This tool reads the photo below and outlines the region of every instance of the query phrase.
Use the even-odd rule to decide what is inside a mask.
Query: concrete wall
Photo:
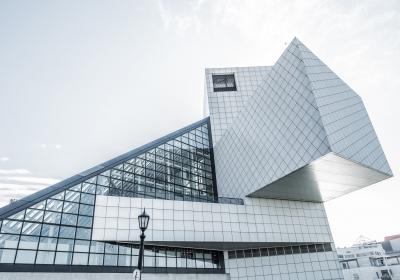
[[[0,280],[23,280],[27,279],[32,280],[55,280],[53,279],[62,280],[82,280],[86,279],[91,280],[133,280],[133,275],[125,273],[18,273],[14,273],[9,272],[5,273],[0,273]],[[229,280],[230,278],[228,274],[142,274],[142,280]]]

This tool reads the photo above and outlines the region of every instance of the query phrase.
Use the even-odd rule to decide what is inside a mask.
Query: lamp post
[[[139,227],[141,231],[140,240],[139,257],[138,262],[137,269],[139,272],[139,279],[141,279],[141,274],[143,265],[142,265],[144,249],[144,243],[145,235],[144,233],[148,226],[149,220],[150,220],[150,216],[145,212],[145,210],[144,208],[142,215],[141,213],[138,217]]]

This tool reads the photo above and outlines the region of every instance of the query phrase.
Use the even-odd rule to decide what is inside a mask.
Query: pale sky
[[[385,181],[326,203],[326,208],[336,246],[351,245],[360,234],[381,241],[384,236],[400,233],[400,224],[397,219],[400,212],[400,181],[398,174],[400,163],[400,77],[400,1],[353,1],[349,0],[335,1],[223,1],[209,0],[189,1],[125,0],[114,1],[86,0],[40,1],[0,0],[0,205],[6,205],[10,198],[20,198],[164,135],[202,118],[203,104],[204,67],[272,65],[295,35],[358,93],[363,100],[395,176]]]

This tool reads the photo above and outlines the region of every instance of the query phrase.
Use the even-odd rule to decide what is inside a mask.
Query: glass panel
[[[94,204],[94,202],[95,196],[91,194],[83,193],[81,195],[81,203],[90,204]]]
[[[89,259],[89,265],[103,265],[103,254],[90,254]]]
[[[32,221],[41,222],[43,218],[44,212],[43,210],[31,209],[27,209],[25,216],[25,220],[28,221]]]
[[[15,256],[16,252],[16,250],[8,249],[0,249],[0,263],[14,263]]]
[[[64,213],[62,216],[61,224],[68,225],[70,225],[75,226],[77,223],[77,215],[72,214],[68,214]]]
[[[131,256],[129,255],[119,255],[118,258],[118,266],[130,266],[131,260]]]
[[[56,252],[55,264],[67,265],[71,264],[72,254],[71,252]]]
[[[89,240],[91,236],[91,229],[79,228],[77,228],[76,233],[76,238],[79,239],[85,239]]]
[[[104,253],[104,251],[105,243],[95,241],[91,241],[90,252],[100,253]]]
[[[67,190],[65,194],[65,199],[66,201],[79,202],[80,194],[79,192],[75,192],[73,191]]]
[[[4,234],[0,234],[0,248],[17,248],[19,236],[17,235]]]
[[[80,240],[76,240],[75,242],[74,251],[77,252],[89,252],[90,242],[91,241]]]
[[[39,209],[43,210],[45,206],[45,201],[41,201],[43,202],[40,202],[30,207],[32,208]]]
[[[114,254],[118,254],[118,245],[109,243],[106,243],[105,246],[105,252],[108,253]]]
[[[54,200],[52,199],[48,199],[47,201],[46,210],[51,210],[56,212],[60,212],[62,208],[63,204],[63,201]]]
[[[88,254],[86,253],[74,253],[73,256],[73,265],[87,265],[88,261]]]
[[[53,225],[43,224],[42,227],[41,235],[43,236],[56,237],[58,236],[59,228],[59,226]]]
[[[16,220],[22,220],[24,219],[25,211],[24,209],[23,211],[21,211],[9,217],[9,219]]]
[[[38,245],[39,237],[33,236],[21,236],[20,239],[19,245],[19,249],[31,249],[36,250]]]
[[[117,266],[117,260],[118,255],[112,255],[106,254],[104,257],[104,265],[107,266]]]
[[[65,202],[63,207],[63,211],[66,213],[78,214],[78,212],[79,204],[71,202]]]
[[[54,250],[56,249],[57,239],[55,238],[41,237],[40,240],[39,245],[39,249],[42,250]]]
[[[78,226],[89,227],[93,226],[92,225],[92,217],[84,216],[79,216],[78,219]]]
[[[55,252],[43,251],[38,251],[36,259],[36,264],[53,264],[54,260]]]
[[[19,234],[21,230],[22,226],[22,222],[18,221],[4,220],[1,229],[1,233],[8,233]]]
[[[32,223],[24,222],[22,232],[22,234],[31,235],[40,235],[41,225],[42,224],[36,223]]]
[[[86,182],[82,184],[82,192],[87,193],[89,193],[94,194],[96,191],[96,185],[87,183]],[[82,200],[82,195],[84,194],[81,194],[81,198]]]
[[[74,244],[74,240],[72,239],[60,239],[58,240],[57,249],[59,251],[72,251],[73,249]]]
[[[46,211],[44,218],[44,222],[46,223],[50,223],[59,224],[61,220],[61,213],[51,212]]]
[[[80,206],[79,213],[81,215],[85,215],[89,216],[93,215],[94,206],[93,208],[93,206],[81,204]]]
[[[75,229],[74,227],[62,226],[60,228],[59,237],[66,238],[74,238],[75,236]]]
[[[36,252],[37,251],[19,250],[18,249],[16,258],[15,263],[28,264],[33,264],[35,260]]]

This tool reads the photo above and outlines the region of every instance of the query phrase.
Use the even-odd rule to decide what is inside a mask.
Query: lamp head
[[[145,209],[144,208],[142,215],[141,213],[138,217],[139,227],[143,233],[146,229],[147,229],[150,218],[150,217],[145,211]]]

